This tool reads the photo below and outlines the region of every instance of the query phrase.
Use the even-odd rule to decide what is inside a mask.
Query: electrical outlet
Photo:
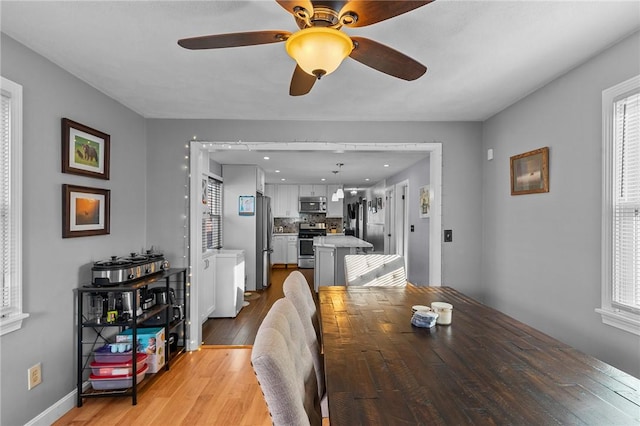
[[[30,390],[42,382],[42,374],[41,363],[39,363],[28,369],[28,390]]]

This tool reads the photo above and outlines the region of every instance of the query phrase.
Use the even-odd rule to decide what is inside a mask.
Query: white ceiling
[[[316,83],[310,94],[300,97],[288,96],[289,85],[295,64],[280,44],[197,51],[185,50],[177,45],[177,39],[210,34],[264,30],[298,30],[293,18],[273,0],[243,1],[0,1],[2,31],[146,118],[211,119],[414,121],[483,121],[640,28],[640,1],[455,1],[439,0],[408,13],[367,27],[343,30],[350,35],[370,38],[407,54],[428,67],[426,75],[410,83],[385,75],[347,58],[336,72]],[[316,152],[288,181],[309,180],[310,172],[330,174],[337,161],[335,152]],[[359,183],[382,162],[378,153],[366,161],[340,162],[357,171]],[[387,176],[411,164],[417,157],[385,152],[384,157],[395,168],[387,170]],[[217,158],[226,163],[256,162],[245,153],[239,158],[223,157],[221,152]],[[277,153],[286,164],[300,164],[281,152]],[[270,173],[269,181],[280,179]]]
[[[218,144],[203,143],[204,148],[210,151],[210,158],[221,164],[234,164],[257,165],[265,171],[265,179],[267,183],[289,184],[342,184],[345,188],[358,189],[367,188],[406,169],[429,155],[428,144],[416,144],[388,143],[383,146],[372,144],[347,144],[305,143],[296,144],[290,143],[259,143],[247,144],[239,142],[231,144],[217,143]]]
[[[273,0],[238,1],[1,1],[1,27],[2,31],[147,118],[204,118],[276,120],[368,120],[431,121],[484,120],[596,54],[640,27],[640,1],[454,1],[440,0],[403,15],[366,27],[345,30],[349,35],[368,37],[409,55],[428,67],[427,73],[417,81],[407,82],[378,72],[348,58],[336,72],[317,82],[310,94],[300,97],[289,97],[288,90],[295,63],[286,53],[282,43],[237,48],[196,51],[185,50],[175,43],[181,38],[219,33],[265,30],[298,30],[293,17]]]

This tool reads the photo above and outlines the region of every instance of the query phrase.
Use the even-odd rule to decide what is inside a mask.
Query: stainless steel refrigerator
[[[256,201],[256,289],[258,290],[267,288],[271,283],[271,263],[270,256],[273,251],[272,244],[272,232],[273,220],[271,206],[271,198],[257,194]]]

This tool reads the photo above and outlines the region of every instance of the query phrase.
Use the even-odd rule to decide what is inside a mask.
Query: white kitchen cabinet
[[[287,255],[286,264],[297,264],[298,258],[298,236],[286,236],[287,244]]]
[[[214,311],[216,306],[215,301],[215,279],[213,263],[213,256],[209,256],[202,259],[199,272],[198,281],[198,309],[201,323],[204,323],[212,312]]]
[[[266,187],[266,194],[272,198],[272,205],[273,217],[282,218],[295,218],[299,217],[298,208],[298,185],[272,184],[268,184]]]
[[[282,194],[281,198],[282,200],[282,212],[284,215],[283,217],[295,218],[299,217],[298,207],[299,189],[298,185],[279,185],[279,189]]]
[[[336,255],[336,248],[322,247],[314,246],[314,258],[315,262],[314,267],[314,283],[315,291],[318,292],[319,286],[331,286],[335,285]]]
[[[264,195],[271,198],[272,208],[272,212],[275,208],[276,192],[276,185],[272,184],[265,184],[265,188]]]
[[[332,194],[336,192],[338,188],[342,188],[342,185],[327,185],[327,209],[326,218],[343,218],[344,202],[344,198],[340,199],[337,201],[332,201]]]
[[[272,239],[272,244],[273,252],[271,255],[271,264],[286,264],[287,260],[287,236],[281,235],[274,235]]]
[[[299,185],[299,196],[322,196],[327,197],[327,185]]]
[[[213,318],[226,318],[230,317],[235,318],[243,307],[245,286],[245,261],[244,250],[228,250],[219,250],[212,256],[215,281],[215,308],[209,316]]]

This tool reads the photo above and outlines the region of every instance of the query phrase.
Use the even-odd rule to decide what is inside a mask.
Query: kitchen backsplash
[[[341,218],[326,218],[324,214],[301,214],[301,218],[274,218],[274,233],[298,233],[298,227],[300,222],[307,223],[324,223],[328,233],[331,233],[334,228],[338,233],[343,232],[343,224]],[[280,231],[280,227],[282,227],[282,231]]]

